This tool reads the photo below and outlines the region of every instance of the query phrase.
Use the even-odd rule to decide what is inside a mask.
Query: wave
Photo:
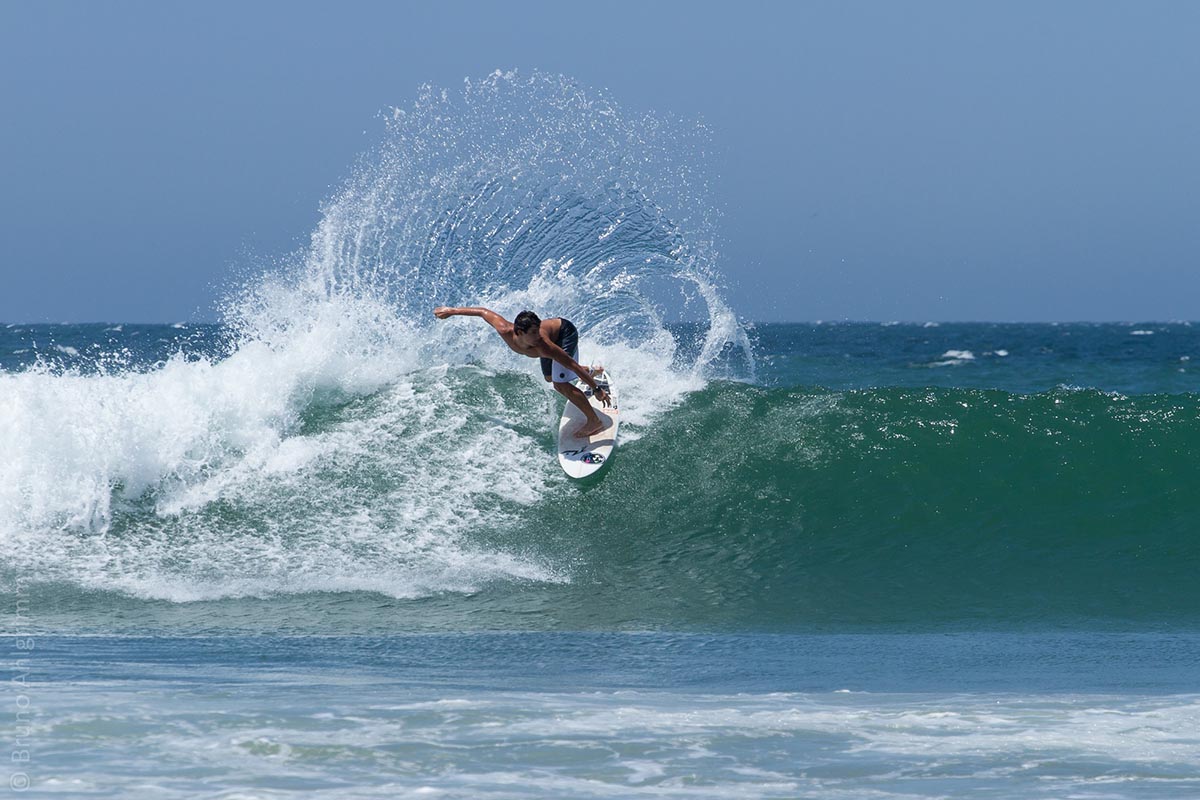
[[[1128,397],[1089,390],[1060,390],[1034,395],[967,389],[779,390],[719,381],[681,392],[672,410],[638,426],[601,483],[579,488],[553,467],[545,391],[527,373],[444,366],[367,394],[306,407],[296,433],[262,457],[176,492],[151,492],[117,514],[103,536],[76,536],[22,565],[49,582],[167,601],[356,592],[411,602],[439,598],[443,626],[735,628],[792,630],[833,625],[1004,625],[1092,623],[1194,624],[1200,620],[1198,509],[1193,490],[1200,473],[1193,455],[1200,443],[1200,415],[1189,395]]]
[[[599,591],[590,601],[631,618],[635,607],[620,597],[634,586],[654,586],[654,592],[634,592],[642,615],[702,626],[714,624],[787,629],[828,624],[1053,624],[1100,620],[1200,622],[1200,591],[1193,577],[1200,566],[1200,505],[1193,490],[1200,478],[1200,409],[1191,395],[1134,396],[1066,389],[1031,395],[968,389],[772,390],[718,383],[694,394],[634,446],[624,448],[609,480],[587,498],[585,510],[612,521],[588,551]],[[617,564],[631,565],[613,593],[599,576]]]

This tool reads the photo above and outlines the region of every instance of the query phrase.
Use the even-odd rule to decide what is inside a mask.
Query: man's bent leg
[[[574,432],[575,438],[585,438],[603,429],[605,424],[598,415],[583,392],[573,384],[556,382],[553,387],[585,414],[588,421]]]

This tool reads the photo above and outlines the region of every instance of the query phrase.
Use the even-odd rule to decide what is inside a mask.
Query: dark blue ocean
[[[693,130],[627,116],[562,79],[497,75],[453,95],[432,92],[389,119],[387,136],[325,205],[309,246],[233,274],[212,323],[0,324],[0,602],[4,610],[6,784],[27,797],[860,798],[1175,798],[1200,796],[1200,403],[1200,327],[1187,322],[754,324],[723,301],[720,261]],[[509,351],[479,319],[434,320],[437,305],[486,305],[510,318],[524,307],[573,319],[581,331],[580,361],[605,364],[621,391],[621,446],[597,479],[576,484],[560,472],[553,450],[560,401],[532,362]]]

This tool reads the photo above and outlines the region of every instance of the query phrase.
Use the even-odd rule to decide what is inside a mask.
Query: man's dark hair
[[[513,325],[515,333],[521,334],[529,330],[535,330],[540,327],[541,321],[539,317],[532,311],[525,310],[519,313],[515,319]]]

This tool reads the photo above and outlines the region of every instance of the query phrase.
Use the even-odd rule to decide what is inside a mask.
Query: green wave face
[[[1092,391],[1059,391],[1027,396],[976,390],[770,391],[724,383],[697,393],[642,439],[625,447],[609,478],[579,500],[574,520],[601,519],[582,536],[587,589],[574,601],[621,622],[796,629],[829,625],[1074,624],[1083,621],[1194,623],[1200,619],[1197,544],[1200,419],[1192,397],[1148,396],[1129,398]],[[534,524],[554,526],[554,515],[533,513]]]

